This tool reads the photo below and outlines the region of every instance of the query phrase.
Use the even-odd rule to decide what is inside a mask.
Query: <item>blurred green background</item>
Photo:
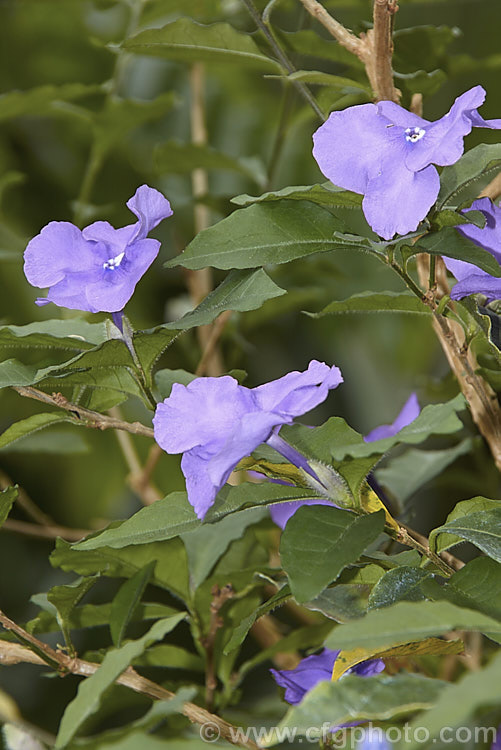
[[[117,227],[132,221],[124,203],[143,182],[164,191],[175,213],[153,233],[162,241],[161,254],[139,286],[127,312],[135,328],[147,328],[180,315],[190,305],[183,270],[165,270],[161,263],[182,250],[194,235],[191,167],[196,166],[179,145],[190,142],[190,65],[154,57],[123,54],[118,46],[130,31],[162,25],[184,15],[203,23],[226,20],[239,30],[254,32],[253,23],[240,0],[151,0],[145,3],[71,0],[1,0],[0,5],[0,266],[2,282],[0,321],[20,325],[37,320],[75,315],[50,305],[40,309],[33,304],[38,292],[28,285],[22,273],[22,254],[27,241],[49,221],[105,218]],[[399,281],[368,256],[327,253],[266,270],[289,294],[253,312],[233,316],[221,340],[226,369],[245,369],[251,386],[306,366],[311,357],[340,365],[346,382],[309,421],[339,414],[361,432],[393,420],[411,391],[416,390],[422,403],[449,398],[457,389],[428,322],[415,315],[332,316],[315,321],[301,311],[318,311],[330,301],[364,290],[400,289]],[[235,195],[324,181],[311,155],[311,134],[319,124],[313,112],[278,80],[232,65],[206,64],[206,114],[209,146],[234,158],[233,168],[210,170],[208,195],[204,197],[214,223],[235,208],[228,201]],[[0,452],[0,472],[23,486],[38,506],[62,525],[93,528],[107,519],[127,517],[141,506],[125,482],[127,468],[114,434],[68,429]],[[500,0],[451,0],[444,2],[401,0],[397,21],[395,70],[404,75],[417,69],[445,71],[444,83],[425,100],[425,114],[430,120],[445,114],[455,97],[478,82],[488,90],[483,117],[501,117],[499,30],[501,26]],[[52,568],[47,559],[53,543],[2,531],[0,538],[0,607],[20,622],[35,614],[30,596],[70,577]],[[410,498],[407,514],[424,530],[441,522],[453,503],[470,495],[496,493],[498,479],[480,439],[474,439],[472,452]],[[25,718],[53,731],[73,683],[36,677],[32,666],[18,666],[0,670],[0,684],[21,704]],[[297,0],[275,2],[272,21],[283,32],[313,29],[326,39],[326,33],[308,18]],[[331,1],[323,3],[344,24],[358,33],[368,27],[372,3]],[[200,352],[192,331],[182,337],[162,358],[162,366],[194,371]],[[37,404],[5,390],[0,392],[0,430],[39,410]],[[326,71],[364,81],[360,67],[290,51],[297,68]],[[177,457],[162,457],[155,474],[156,484],[165,492],[183,488]],[[364,100],[354,95],[319,86],[313,90],[324,107],[344,107]],[[467,139],[467,147],[499,138],[496,132],[478,130]],[[122,406],[127,418],[148,420],[149,416],[137,403]],[[2,355],[32,362],[33,355],[7,349]],[[40,351],[36,360],[40,365],[54,363],[53,355]],[[140,457],[145,458],[149,446],[143,438],[135,440]],[[49,87],[16,99],[10,93],[39,87]],[[410,92],[403,79],[396,79],[408,104]],[[357,229],[347,209],[343,217],[351,229]],[[446,439],[428,445],[432,448],[452,445]],[[400,33],[414,26],[434,29]],[[225,275],[216,271],[215,284]],[[19,509],[12,517],[25,518]]]

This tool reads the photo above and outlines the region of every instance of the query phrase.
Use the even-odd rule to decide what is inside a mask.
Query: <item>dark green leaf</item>
[[[353,192],[344,190],[333,185],[329,182],[325,183],[305,186],[290,186],[277,191],[267,192],[259,196],[255,197],[245,194],[233,198],[231,202],[239,206],[244,207],[257,203],[279,201],[286,199],[291,200],[302,201],[307,200],[320,206],[327,207],[359,208],[362,202],[363,196]]]
[[[138,331],[134,333],[133,342],[136,353],[150,385],[151,385],[151,371],[157,361],[164,351],[172,344],[179,334],[175,331],[169,330],[168,326],[162,325],[151,329]]]
[[[114,645],[118,648],[122,645],[122,641],[129,623],[133,617],[136,611],[146,587],[150,580],[155,568],[156,563],[153,559],[123,584],[122,585],[112,601],[110,617],[110,631]]]
[[[483,614],[467,609],[461,608],[447,602],[437,602],[421,601],[419,602],[399,602],[394,605],[377,610],[373,610],[360,620],[341,625],[327,638],[326,645],[330,648],[338,648],[342,650],[351,650],[359,647],[383,649],[443,634],[453,630],[468,630],[501,633],[501,624]]]
[[[14,423],[11,427],[7,428],[0,436],[0,450],[21,439],[26,437],[54,424],[66,423],[72,421],[68,415],[53,412],[51,413],[39,413]]]
[[[431,310],[412,293],[390,292],[361,292],[343,300],[336,300],[327,305],[320,313],[307,313],[312,317],[316,318],[331,314],[350,313],[377,312],[394,312],[420,314],[431,315]]]
[[[292,597],[289,585],[287,583],[269,599],[261,605],[251,614],[241,621],[234,631],[223,652],[228,653],[239,647],[242,643],[253,624],[263,615],[268,613],[281,606]]]
[[[119,649],[112,649],[106,655],[100,668],[92,675],[81,682],[76,697],[70,702],[66,708],[61,721],[55,745],[55,750],[60,750],[68,745],[84,721],[98,709],[104,692],[120,675],[124,670],[154,642],[160,640],[176,626],[185,616],[185,612],[156,622],[142,638],[128,643]]]
[[[204,169],[208,171],[219,170],[236,172],[254,181],[258,186],[262,186],[266,179],[264,165],[257,158],[240,158],[231,156],[206,145],[190,143],[185,143],[175,140],[170,140],[157,148],[155,152],[156,169],[161,174],[186,174],[196,169]]]
[[[245,311],[259,308],[265,301],[287,293],[272,281],[262,268],[254,270],[233,270],[220,285],[206,297],[196,309],[186,314],[180,320],[167,324],[169,328],[177,330],[184,330],[211,323],[220,313],[226,310]]]
[[[74,550],[97,550],[103,547],[118,549],[130,545],[142,545],[147,543],[163,541],[198,528],[202,525],[188,501],[185,492],[174,492],[163,499],[141,510],[115,528],[110,528],[99,534],[76,545]],[[264,483],[259,484],[246,483],[236,486],[225,486],[219,493],[215,504],[207,513],[203,523],[214,523],[234,512],[267,504],[315,497],[315,493],[309,490]]]
[[[71,653],[75,653],[71,638],[71,628],[70,623],[71,613],[81,600],[94,585],[98,576],[80,578],[70,584],[53,587],[47,594],[47,601],[55,607],[57,614],[57,619],[65,640],[66,645]]]
[[[425,252],[435,255],[450,257],[471,263],[495,277],[501,276],[501,267],[492,255],[486,250],[480,247],[451,227],[448,227],[437,232],[430,233],[419,239],[417,243],[411,247],[407,248],[409,257],[421,252]]]
[[[458,503],[447,517],[447,523],[451,522],[455,522],[470,514],[475,514],[479,512],[494,510],[501,507],[501,501],[486,498],[479,496]],[[439,534],[435,533],[438,530],[433,530],[430,535],[430,543],[433,549],[439,552],[446,550],[462,541],[460,536],[443,532]]]
[[[310,600],[316,596],[330,583],[335,580],[347,565],[356,561],[368,545],[376,539],[384,528],[384,513],[380,512],[362,516],[332,507],[322,506],[301,507],[289,520],[282,535],[280,547],[280,553],[282,564],[288,576],[292,592],[297,601],[302,602]]]
[[[186,386],[196,378],[195,375],[184,370],[177,370],[163,369],[156,372],[154,376],[154,382],[162,400],[168,397],[170,394],[174,383],[180,383]]]
[[[419,568],[402,566],[390,570],[381,577],[372,590],[368,603],[369,609],[377,609],[389,606],[399,601],[422,601],[425,597],[421,590],[421,585],[426,579],[430,577],[430,574]]]
[[[326,210],[309,202],[281,201],[277,203],[256,204],[235,212],[215,225],[199,233],[180,255],[167,263],[167,267],[182,265],[190,269],[198,269],[211,266],[225,270],[235,268],[253,268],[270,263],[277,264],[283,263],[318,252],[323,252],[334,249],[342,243],[333,239],[333,233],[343,228],[341,222]]]
[[[419,93],[428,96],[437,92],[447,81],[447,77],[443,70],[436,69],[429,72],[422,70],[418,70],[408,74],[398,73],[394,73],[396,81],[396,85],[405,87],[410,94]]]
[[[18,493],[17,487],[8,487],[0,492],[0,526],[2,526],[9,514]]]
[[[279,64],[262,53],[249,35],[238,31],[226,23],[217,23],[205,26],[187,18],[181,18],[160,28],[146,30],[126,40],[122,46],[128,51],[144,55],[152,55],[190,63],[197,61],[222,63],[226,65],[240,65],[268,72],[277,72],[280,68]]]
[[[484,557],[479,557],[472,560],[459,570],[449,579],[445,582],[439,583],[435,578],[430,578],[423,583],[422,588],[426,596],[435,600],[445,599],[459,606],[476,610],[501,621],[501,565],[490,558]]]
[[[303,603],[303,606],[314,611],[320,612],[329,618],[334,620],[339,623],[343,623],[363,617],[366,613],[368,597],[371,589],[370,585],[360,583],[350,584],[338,583],[331,588],[327,588],[316,597],[310,601]]]
[[[98,323],[92,324],[77,318],[65,320],[54,320],[40,321],[22,326],[0,326],[0,347],[10,348],[57,349],[79,352],[90,349],[105,342],[107,338],[106,327],[104,323]]]
[[[501,144],[481,144],[475,147],[462,156],[457,162],[452,165],[444,167],[441,174],[441,186],[437,202],[438,209],[447,206],[454,208],[464,203],[472,201],[499,171],[501,164]]]
[[[432,223],[433,227],[439,230],[448,227],[455,227],[462,224],[473,224],[481,228],[485,227],[486,217],[481,211],[474,210],[464,213],[460,213],[451,209],[444,209],[437,213],[433,218]]]

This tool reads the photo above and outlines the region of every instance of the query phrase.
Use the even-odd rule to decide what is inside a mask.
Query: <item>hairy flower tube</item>
[[[302,660],[294,670],[270,670],[277,684],[285,689],[284,697],[287,702],[293,705],[300,703],[308,691],[324,680],[331,681],[333,668],[340,651],[324,648],[320,654],[309,656]],[[384,661],[380,659],[373,659],[364,661],[349,669],[345,674],[355,674],[362,677],[368,677],[379,673],[385,669]]]
[[[419,416],[420,412],[420,407],[415,393],[412,393],[392,424],[384,425],[375,428],[363,439],[367,442],[372,442],[376,440],[393,436]],[[317,499],[293,501],[270,506],[269,510],[273,521],[279,526],[284,529],[288,521],[301,506],[306,505],[333,505],[329,500]]]
[[[43,288],[50,287],[46,298],[37,298],[36,304],[43,305],[52,302],[61,307],[91,312],[120,312],[130,299],[138,282],[157,256],[160,248],[160,241],[146,237],[163,219],[171,216],[173,212],[168,200],[158,191],[143,184],[125,205],[139,218],[136,223],[115,230],[107,221],[97,221],[81,230],[71,223],[54,221],[45,226],[38,235],[29,242],[24,254],[24,272],[29,283],[36,287]]]
[[[433,165],[446,166],[454,163],[463,155],[465,137],[475,127],[501,129],[501,120],[484,120],[476,110],[485,101],[485,90],[480,86],[476,86],[457,98],[447,114],[435,122],[430,122],[390,101],[355,106],[331,114],[328,119],[313,135],[314,145],[313,154],[323,174],[335,185],[364,195],[362,206],[366,219],[374,231],[387,241],[397,234],[405,234],[415,230],[436,200],[440,185],[438,172]]]
[[[157,406],[153,421],[155,438],[160,447],[168,453],[183,453],[181,468],[186,479],[188,498],[199,518],[203,518],[239,461],[265,441],[311,475],[315,476],[305,459],[276,434],[282,425],[292,423],[295,418],[309,411],[325,400],[330,390],[336,388],[343,380],[339,368],[313,360],[306,371],[289,373],[283,377],[252,389],[242,386],[231,376],[198,378],[186,386],[175,383],[169,397]]]
[[[470,263],[450,258],[444,257],[444,261],[447,267],[454,275],[458,282],[451,290],[451,298],[457,300],[474,293],[480,293],[486,296],[489,301],[501,298],[501,279],[493,276]],[[490,199],[486,197],[473,202],[470,210],[480,211],[485,216],[486,222],[483,228],[470,224],[462,225],[455,227],[460,233],[490,253],[501,265],[501,208],[492,203]]]

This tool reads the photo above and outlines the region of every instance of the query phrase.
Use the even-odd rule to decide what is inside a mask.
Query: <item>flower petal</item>
[[[298,509],[304,505],[328,505],[332,507],[333,503],[326,499],[310,499],[281,503],[277,503],[269,506],[269,511],[273,522],[281,528],[284,529],[288,521],[295,513]]]
[[[100,273],[99,270],[72,274],[68,274],[58,283],[50,287],[46,300],[62,307],[90,312],[99,312],[99,309],[93,306],[88,300],[86,294],[86,290],[88,286],[93,284]]]
[[[94,259],[91,245],[85,241],[80,230],[70,222],[58,222],[54,221],[45,226],[38,235],[29,242],[24,254],[24,272],[29,283],[34,286],[42,288],[49,287],[61,281],[67,273],[79,272],[91,269],[94,264]]]
[[[467,214],[468,210],[477,210],[482,212],[486,219],[486,223],[483,229],[472,224],[468,224],[460,225],[456,227],[461,234],[470,239],[476,244],[490,252],[501,264],[501,208],[495,205],[489,197],[484,197],[473,202],[471,208],[462,212]]]
[[[335,661],[340,652],[325,648],[320,654],[309,656],[301,660],[297,667],[292,670],[279,670],[271,669],[270,671],[278,685],[286,689],[285,696],[285,700],[289,703],[294,705],[300,702],[306,693],[322,680],[330,680]]]
[[[369,182],[362,206],[368,222],[375,232],[388,241],[396,234],[405,234],[416,230],[421,220],[425,217],[437,198],[440,186],[439,175],[432,165],[418,172],[413,172],[406,168],[404,162],[395,155],[391,162],[386,162],[378,175]]]
[[[336,366],[330,367],[324,363],[313,360],[306,371],[302,372],[294,371],[278,379],[257,387],[252,390],[261,409],[281,414],[285,423],[292,421],[296,417],[302,415],[309,411],[325,400],[330,389],[336,388],[343,380],[340,369]]]
[[[364,194],[369,180],[379,172],[381,160],[387,149],[392,147],[387,138],[387,121],[379,115],[375,104],[365,104],[352,107],[342,111],[331,113],[328,119],[313,135],[314,146],[313,154],[323,174],[335,185]]]
[[[208,473],[208,464],[206,459],[198,454],[196,449],[185,452],[181,461],[181,468],[185,477],[188,499],[195,511],[198,518],[203,519],[208,510],[212,505],[217,494],[222,485],[213,484]]]
[[[365,442],[369,442],[393,436],[406,426],[415,420],[419,416],[421,409],[416,394],[412,393],[392,424],[378,426],[363,438]]]
[[[135,195],[125,205],[138,217],[139,221],[136,225],[136,233],[133,239],[142,239],[165,218],[171,216],[173,212],[169,202],[162,193],[157,190],[146,185],[142,185],[136,191]]]

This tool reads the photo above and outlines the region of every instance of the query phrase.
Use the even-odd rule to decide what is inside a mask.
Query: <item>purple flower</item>
[[[364,437],[365,442],[373,442],[377,440],[392,437],[405,427],[415,420],[420,415],[420,406],[416,394],[412,393],[392,424],[379,426],[373,429],[369,434]]]
[[[284,529],[288,521],[295,513],[299,508],[305,505],[328,505],[333,506],[332,502],[326,499],[320,499],[300,500],[275,504],[269,507],[269,512],[274,523],[278,525],[282,529]]]
[[[447,115],[434,122],[430,122],[389,101],[350,107],[343,111],[333,112],[313,136],[314,142],[313,154],[323,174],[336,185],[364,195],[362,206],[368,223],[377,234],[388,240],[398,233],[405,234],[415,230],[436,200],[439,190],[439,175],[433,164],[444,166],[454,164],[464,152],[463,140],[473,127],[501,129],[501,120],[485,120],[475,111],[485,100],[485,90],[480,86],[476,86],[458,97]]]
[[[117,312],[122,310],[131,297],[137,283],[157,256],[161,242],[147,237],[148,233],[162,221],[173,213],[168,200],[158,191],[143,184],[127,203],[128,208],[138,217],[138,222],[115,230],[108,222],[98,221],[81,230],[69,222],[51,222],[34,238],[29,242],[24,255],[24,272],[29,283],[40,288],[50,287],[47,297],[35,300],[39,306],[53,302],[58,306],[92,312]]]
[[[444,257],[444,261],[447,267],[454,275],[458,281],[451,291],[451,298],[457,300],[474,293],[482,293],[490,300],[501,299],[501,278],[494,277],[472,264],[460,260]],[[492,254],[497,261],[501,264],[501,209],[488,198],[484,197],[473,202],[470,210],[474,209],[482,212],[486,219],[485,228],[480,228],[472,224],[467,224],[456,227],[459,232],[472,241]]]
[[[391,750],[390,746],[384,738],[382,730],[378,728],[372,728],[365,730],[363,739],[357,746],[357,750]]]
[[[324,680],[331,681],[333,668],[340,651],[325,648],[320,654],[309,656],[303,659],[294,670],[270,670],[277,684],[285,689],[284,700],[293,705],[298,704],[304,697],[308,691]],[[380,673],[385,667],[384,661],[379,658],[362,662],[349,669],[345,674],[354,674],[364,677],[368,677]]]
[[[493,743],[491,747],[491,750],[501,750],[501,726],[500,724],[497,731],[496,738]]]
[[[188,498],[199,518],[203,518],[214,502],[216,495],[240,460],[265,441],[311,474],[307,462],[276,434],[282,424],[291,424],[295,418],[309,411],[325,400],[330,389],[336,388],[343,380],[339,368],[313,360],[305,372],[292,372],[279,379],[252,389],[241,386],[231,376],[198,378],[188,385],[174,384],[171,394],[163,403],[158,404],[153,422],[156,442],[168,453],[183,453],[181,467],[186,479]]]

